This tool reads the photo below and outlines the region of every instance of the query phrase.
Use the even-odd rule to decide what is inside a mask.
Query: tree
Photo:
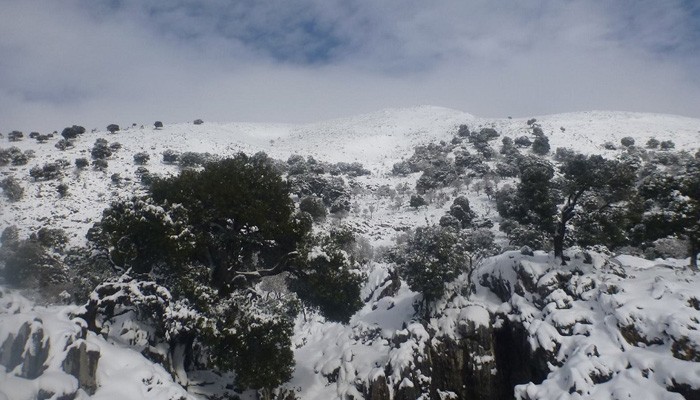
[[[72,127],[68,127],[64,128],[61,134],[65,139],[74,139],[78,136],[86,132],[85,127],[74,125]]]
[[[690,267],[697,270],[697,258],[700,251],[700,162],[696,159],[688,159],[681,170],[673,175],[661,172],[646,177],[639,189],[641,195],[646,201],[647,209],[644,213],[644,235],[647,240],[653,240],[673,235],[677,235],[688,240],[688,254],[690,258]]]
[[[536,137],[532,143],[532,150],[535,154],[542,155],[549,153],[550,149],[549,139],[546,136],[542,135]]]
[[[558,184],[565,201],[559,212],[555,227],[553,240],[555,256],[561,258],[563,264],[565,264],[563,253],[564,241],[568,222],[574,217],[578,205],[584,194],[588,192],[595,195],[598,209],[602,211],[628,198],[634,186],[636,175],[635,170],[631,165],[612,160],[607,160],[599,155],[592,155],[588,157],[579,154],[563,163],[560,168],[562,176]]]
[[[308,214],[295,212],[288,185],[282,178],[274,163],[264,153],[250,156],[239,154],[232,158],[208,163],[202,170],[184,170],[176,177],[152,179],[148,196],[115,203],[104,212],[102,220],[88,233],[91,243],[106,252],[115,268],[140,282],[153,282],[163,289],[163,312],[180,303],[184,314],[193,316],[184,332],[167,333],[166,327],[156,329],[157,340],[167,342],[171,351],[183,351],[185,360],[195,360],[194,349],[203,348],[211,357],[207,362],[212,369],[235,369],[239,387],[275,387],[289,378],[293,365],[290,335],[299,301],[316,308],[329,319],[346,322],[362,304],[360,297],[360,278],[353,270],[355,263],[339,240],[327,242],[310,236],[312,222]],[[110,305],[116,289],[105,289],[90,297],[95,304],[87,308],[86,318],[91,321],[115,315],[115,307]],[[265,296],[258,284],[282,274],[288,277],[293,295]],[[169,324],[177,327],[179,312],[162,318]],[[128,306],[138,299],[139,293],[133,293],[119,303]],[[98,323],[87,323],[93,329],[99,329]],[[193,364],[185,362],[182,371]],[[162,323],[150,321],[158,327]]]
[[[106,127],[107,131],[108,131],[113,134],[118,131],[120,130],[120,129],[119,125],[115,124],[111,124]]]
[[[155,129],[158,129],[163,127],[163,123],[160,121],[155,121],[154,126]]]
[[[409,238],[408,242],[394,250],[394,258],[399,274],[408,284],[412,290],[422,293],[426,305],[440,298],[444,293],[446,284],[453,280],[462,272],[471,272],[475,260],[479,258],[482,250],[491,246],[481,247],[488,242],[493,243],[493,237],[481,231],[466,231],[443,226],[418,227],[413,236]]]

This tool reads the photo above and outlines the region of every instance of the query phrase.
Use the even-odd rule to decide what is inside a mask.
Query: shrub
[[[621,140],[621,142],[622,146],[627,147],[633,146],[635,143],[635,142],[634,138],[627,136],[629,137],[623,137]]]
[[[74,145],[73,140],[67,139],[61,139],[55,143],[54,147],[62,151],[66,150],[66,149],[74,147]]]
[[[528,126],[532,126],[537,120],[534,118],[530,118],[532,119],[528,119],[526,122]]]
[[[167,164],[172,164],[177,163],[177,162],[179,158],[179,153],[173,150],[169,149],[166,149],[162,154],[163,158],[163,162]]]
[[[675,148],[675,144],[674,142],[670,140],[665,140],[667,141],[661,141],[660,144],[660,148],[663,150],[668,150],[673,149]]]
[[[8,139],[13,142],[22,140],[23,136],[24,136],[22,132],[20,131],[13,131],[8,134]]]
[[[474,212],[470,209],[470,205],[468,199],[464,196],[460,196],[455,198],[449,210],[449,214],[456,218],[460,223],[460,228],[465,228],[471,225],[473,220],[475,216]]]
[[[118,131],[120,130],[120,129],[119,125],[115,124],[111,124],[106,127],[106,130],[113,134]]]
[[[118,142],[114,142],[110,144],[109,147],[113,152],[115,152],[121,149],[122,145]]]
[[[147,164],[150,158],[149,154],[145,152],[138,152],[133,155],[133,159],[135,164],[139,165],[143,165]]]
[[[0,181],[0,189],[2,189],[4,194],[8,200],[13,202],[21,200],[24,194],[24,188],[20,184],[18,180],[13,177],[8,177]]]
[[[654,149],[658,148],[660,143],[657,139],[653,138],[651,138],[647,141],[646,146],[649,149]]]
[[[1,271],[6,281],[13,286],[21,288],[47,288],[67,281],[67,271],[58,258],[48,253],[46,248],[41,245],[37,240],[23,240],[18,242],[15,248],[7,251],[2,251],[2,260],[5,264],[5,268]]]
[[[32,132],[29,134],[29,138],[36,139],[40,136],[40,133],[38,132]]]
[[[470,136],[470,132],[468,126],[464,124],[463,124],[459,126],[458,131],[458,136],[461,137],[468,137]]]
[[[103,139],[98,139],[95,143],[91,150],[91,155],[94,160],[103,160],[110,157],[112,154],[112,149],[107,145],[107,141]]]
[[[63,183],[62,183],[57,186],[57,190],[60,198],[65,197],[68,193],[69,186],[67,184]]]
[[[532,151],[536,154],[543,156],[550,152],[550,148],[549,139],[544,136],[539,136],[534,139],[532,146]]]
[[[86,168],[89,164],[89,161],[85,158],[77,158],[75,161],[75,165],[78,169],[82,169]]]
[[[320,198],[312,196],[308,196],[303,198],[300,202],[299,207],[300,211],[306,212],[310,214],[315,221],[324,221],[327,215],[327,211],[325,206],[323,202]]]
[[[410,207],[416,208],[427,205],[427,203],[423,197],[419,195],[412,195],[409,202]]]
[[[213,160],[213,156],[208,153],[184,152],[178,157],[177,161],[180,167],[186,168],[187,167],[195,167],[204,165],[204,164]],[[165,160],[165,153],[164,158]]]
[[[435,161],[432,165],[426,168],[421,176],[416,183],[416,190],[420,193],[424,193],[429,190],[449,186],[457,180],[458,175],[454,165],[446,160],[440,159]]]
[[[36,166],[30,169],[29,173],[31,177],[35,180],[50,180],[59,178],[61,175],[61,164],[57,162],[52,163],[45,163],[42,167]]]
[[[155,129],[163,128],[163,123],[160,121],[155,121],[154,126]]]
[[[537,137],[543,137],[545,136],[544,132],[540,126],[536,125],[535,125],[533,126],[532,127],[532,134]]]
[[[394,256],[399,274],[408,284],[411,290],[422,293],[426,304],[439,299],[445,291],[445,284],[454,280],[460,273],[468,271],[469,261],[465,255],[467,246],[466,241],[466,235],[450,227],[434,226],[418,227],[413,235],[406,244],[397,248]]]
[[[86,132],[85,127],[74,125],[71,127],[64,128],[61,134],[65,139],[74,139],[78,136]]]
[[[108,163],[107,160],[101,159],[95,159],[97,160],[93,160],[92,165],[95,170],[105,171],[108,167]]]
[[[532,142],[528,136],[520,136],[514,140],[514,144],[519,147],[528,147],[532,145]]]
[[[194,126],[195,125],[199,125],[203,124],[203,120],[201,119],[197,119],[193,121]]]

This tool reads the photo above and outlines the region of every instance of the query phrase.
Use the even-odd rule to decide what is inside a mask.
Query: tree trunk
[[[698,255],[700,252],[700,247],[697,242],[691,238],[689,241],[689,250],[690,262],[690,266],[694,271],[698,271],[698,266],[697,259]]]
[[[562,213],[561,219],[557,223],[555,229],[553,240],[555,258],[560,258],[562,265],[567,265],[563,254],[564,240],[566,229],[566,222]]]

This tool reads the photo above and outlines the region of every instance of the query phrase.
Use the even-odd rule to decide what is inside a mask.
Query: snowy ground
[[[665,389],[674,382],[700,388],[700,360],[681,361],[673,344],[681,342],[700,353],[698,294],[698,277],[683,268],[687,260],[648,261],[628,256],[612,258],[597,254],[593,264],[572,263],[565,271],[577,270],[572,288],[555,290],[545,297],[526,291],[504,300],[482,285],[470,300],[459,296],[441,305],[444,316],[425,326],[413,321],[415,295],[404,284],[395,295],[378,299],[390,267],[379,262],[371,265],[363,294],[369,301],[348,325],[331,324],[314,317],[298,321],[294,340],[297,365],[293,378],[286,386],[305,399],[328,399],[351,395],[361,398],[357,383],[369,382],[384,374],[387,364],[394,373],[385,379],[403,385],[401,371],[411,367],[415,356],[425,350],[430,330],[449,336],[466,320],[478,325],[492,325],[495,314],[507,315],[528,327],[534,348],[541,347],[558,354],[550,375],[541,385],[523,385],[515,392],[524,398],[683,398]],[[113,135],[103,131],[81,135],[73,148],[63,151],[53,148],[60,135],[42,145],[31,139],[2,144],[36,152],[27,165],[0,167],[0,176],[17,176],[25,190],[24,200],[12,204],[0,198],[0,229],[17,224],[23,236],[44,226],[65,228],[74,245],[82,244],[87,230],[110,202],[141,190],[132,157],[135,152],[148,152],[151,161],[145,166],[154,174],[176,174],[179,167],[161,163],[163,150],[206,152],[222,156],[263,151],[284,161],[293,153],[330,162],[361,162],[373,174],[355,179],[360,189],[353,195],[354,209],[341,221],[352,226],[375,247],[390,246],[405,229],[438,221],[457,194],[467,195],[476,214],[498,220],[494,205],[476,185],[448,189],[429,206],[416,209],[409,207],[407,194],[391,198],[376,194],[381,184],[394,188],[403,182],[414,188],[419,173],[400,178],[390,175],[392,164],[410,156],[415,145],[451,140],[461,123],[471,128],[493,127],[504,136],[517,137],[527,134],[526,119],[483,119],[458,111],[434,107],[392,110],[306,125],[217,123],[167,125],[162,129],[131,127]],[[652,137],[675,142],[676,148],[695,152],[700,142],[700,120],[664,115],[606,112],[590,112],[535,117],[549,138],[552,149],[569,147],[585,153],[599,153],[611,157],[620,151],[603,149],[604,142],[619,144],[621,137],[632,136],[640,146]],[[33,399],[41,388],[50,387],[55,394],[75,391],[76,379],[60,371],[64,344],[76,335],[79,325],[69,319],[70,306],[43,307],[34,305],[15,292],[4,290],[0,299],[0,343],[24,322],[39,318],[51,338],[52,348],[44,376],[31,381],[16,377],[14,372],[0,370],[0,399]],[[98,373],[99,388],[92,398],[173,398],[189,395],[161,367],[149,362],[137,352],[88,333],[85,341],[102,352]],[[513,265],[522,265],[538,286],[563,270],[544,253],[529,257],[513,252],[484,261],[475,277],[484,273],[499,274],[514,287],[521,279]],[[77,157],[90,158],[89,150],[98,137],[123,145],[110,159],[107,171],[77,170],[72,164]],[[29,168],[61,159],[71,162],[60,181],[69,184],[69,195],[60,199],[56,189],[59,181],[33,182],[28,173]],[[123,178],[120,184],[109,180],[115,172]],[[410,338],[397,345],[393,339],[399,336]],[[591,378],[593,369],[606,380]],[[634,324],[637,336],[624,327]],[[644,339],[630,344],[629,338]],[[338,223],[332,217],[325,224]]]

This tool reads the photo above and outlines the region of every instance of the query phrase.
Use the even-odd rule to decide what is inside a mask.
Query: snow
[[[673,357],[673,344],[683,342],[700,350],[700,311],[691,305],[700,298],[698,276],[686,270],[687,260],[646,260],[624,254],[613,256],[592,252],[593,264],[583,264],[577,258],[565,268],[544,251],[526,257],[517,250],[481,261],[472,277],[476,285],[473,295],[459,294],[437,301],[435,317],[425,323],[418,322],[416,307],[421,298],[404,284],[393,296],[378,297],[389,284],[390,264],[376,261],[366,268],[367,281],[361,293],[367,304],[345,325],[330,323],[313,314],[297,319],[293,339],[296,367],[291,381],[284,385],[303,399],[362,398],[361,387],[381,377],[398,388],[416,385],[405,374],[413,372],[433,336],[456,338],[469,329],[500,328],[507,318],[526,326],[530,347],[555,353],[551,372],[542,383],[518,385],[515,396],[522,399],[637,398],[679,399],[683,397],[666,389],[673,381],[700,389],[700,363]],[[81,135],[70,150],[60,151],[52,143],[38,144],[29,139],[5,144],[36,152],[26,166],[3,167],[0,172],[17,177],[26,191],[23,201],[12,203],[0,199],[0,229],[16,224],[22,237],[44,226],[61,227],[69,233],[71,245],[82,245],[87,231],[110,202],[143,192],[131,156],[144,151],[151,157],[146,167],[154,174],[175,175],[179,167],[161,162],[163,150],[207,152],[221,156],[264,151],[274,158],[285,160],[294,153],[324,161],[361,162],[372,174],[352,179],[358,189],[352,200],[357,206],[342,221],[364,237],[376,249],[392,245],[407,229],[439,221],[457,193],[467,196],[475,213],[499,221],[494,205],[476,185],[440,190],[430,207],[409,208],[406,194],[397,193],[396,198],[378,196],[377,188],[385,184],[394,189],[403,184],[413,187],[420,174],[398,177],[390,174],[393,163],[410,157],[416,145],[450,140],[462,123],[474,130],[489,126],[512,138],[528,134],[526,119],[486,119],[455,110],[429,106],[404,109],[391,109],[354,117],[301,125],[233,123],[167,124],[161,129],[130,127],[112,135],[102,131]],[[127,332],[117,340],[89,334],[81,339],[85,323],[70,316],[75,306],[40,306],[15,291],[0,289],[0,344],[26,321],[43,328],[51,345],[46,371],[39,380],[26,380],[0,368],[0,399],[34,399],[42,388],[61,394],[76,391],[75,378],[60,371],[66,345],[82,339],[101,354],[97,372],[99,389],[91,398],[167,399],[199,397],[209,389],[195,386],[189,394],[161,367],[139,354],[145,343],[143,327],[124,316],[113,325]],[[622,137],[632,136],[640,147],[650,138],[675,141],[676,148],[694,152],[700,143],[700,120],[668,115],[594,111],[536,117],[553,147],[574,147],[578,152],[616,157],[622,150],[605,150],[603,144],[608,141],[618,145]],[[96,138],[122,143],[105,172],[88,169],[79,172],[71,165],[77,157],[87,157]],[[63,158],[71,163],[60,181],[69,184],[69,195],[60,199],[56,189],[58,181],[31,181],[28,169]],[[510,293],[507,300],[479,281],[484,274],[505,285]],[[625,326],[633,326],[637,336],[647,342],[629,343],[630,333],[621,333]],[[461,294],[468,281],[463,275],[449,287]],[[525,282],[543,290],[544,294],[520,291]],[[212,380],[210,376],[189,376],[190,382]],[[561,272],[570,273],[564,286],[558,284]],[[124,178],[118,185],[109,179],[116,172]],[[609,376],[609,380],[597,383],[591,376]],[[331,217],[322,230],[340,222]],[[481,365],[494,365],[488,357],[481,357]],[[77,399],[90,397],[80,390]],[[441,397],[453,398],[446,390]],[[498,187],[514,181],[502,180]]]

